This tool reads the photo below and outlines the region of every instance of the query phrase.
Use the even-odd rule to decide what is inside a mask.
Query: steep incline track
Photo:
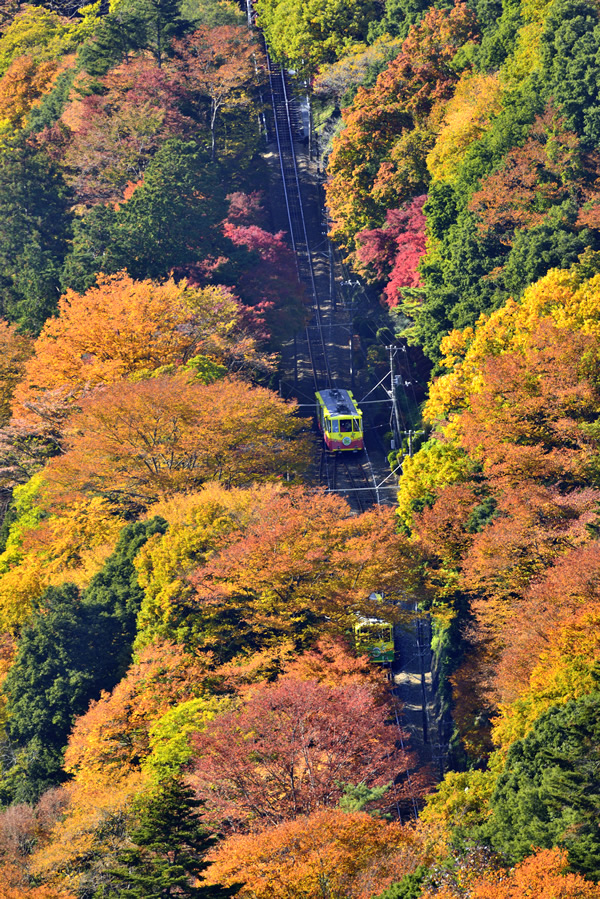
[[[269,124],[272,146],[277,155],[286,229],[296,257],[299,277],[304,284],[311,301],[311,317],[303,334],[297,337],[284,351],[285,395],[294,395],[306,410],[314,411],[314,390],[335,387],[351,388],[353,384],[352,359],[352,316],[336,296],[334,255],[327,240],[320,195],[302,141],[301,110],[285,72],[268,60],[269,89],[272,108]],[[367,451],[363,454],[348,454],[341,460],[322,457],[318,473],[319,482],[330,490],[342,494],[356,511],[363,511],[371,505],[395,501],[394,479],[390,475],[383,446],[368,434],[369,415],[367,411]],[[383,480],[385,484],[381,490],[378,486]]]
[[[324,339],[320,301],[309,238],[294,144],[294,133],[297,129],[297,109],[290,95],[284,70],[277,66],[267,56],[269,83],[273,114],[274,136],[276,140],[289,227],[289,236],[296,258],[299,276],[307,288],[312,301],[313,316],[306,330],[306,341],[315,390],[333,385],[327,350]]]

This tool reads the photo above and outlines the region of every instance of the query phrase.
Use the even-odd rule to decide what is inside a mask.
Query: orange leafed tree
[[[115,853],[125,844],[128,822],[132,815],[132,802],[147,787],[143,776],[137,771],[112,769],[105,782],[72,782],[62,788],[68,804],[56,824],[35,847],[29,859],[29,873],[48,890],[48,894],[41,893],[39,899],[70,899],[71,892],[80,897],[93,882],[102,883],[105,870],[115,858]],[[34,892],[32,899],[38,899]]]
[[[190,578],[196,589],[196,602],[207,607],[216,604],[239,606],[243,596],[245,607],[244,616],[251,626],[263,621],[290,620],[291,616],[310,612],[326,619],[331,629],[348,628],[353,620],[353,613],[378,615],[382,611],[396,619],[402,615],[397,601],[419,589],[415,555],[407,540],[396,533],[394,513],[391,509],[377,508],[355,517],[344,501],[336,497],[298,490],[280,494],[252,521],[245,535],[237,535]],[[375,590],[384,594],[384,603],[368,599]]]
[[[75,894],[58,887],[44,885],[40,886],[18,887],[14,887],[0,884],[0,899],[76,899]],[[0,877],[4,877],[5,873],[4,869],[0,869]]]
[[[49,88],[60,67],[57,60],[48,60],[40,62],[27,55],[16,57],[0,80],[0,123],[5,122],[15,129],[21,126],[25,117],[32,107]]]
[[[347,634],[355,620],[354,614],[393,616],[396,621],[405,614],[397,601],[420,590],[415,553],[407,539],[397,533],[393,509],[377,509],[356,517],[343,499],[305,488],[269,484],[243,490],[210,484],[197,494],[154,506],[151,513],[163,515],[172,525],[163,537],[146,545],[137,560],[139,578],[146,595],[138,621],[140,645],[144,645],[156,635],[179,640],[184,632],[191,646],[211,650],[222,664],[240,652],[269,650],[290,640],[297,641],[300,629],[307,641],[325,632]],[[374,591],[384,591],[383,602],[369,598]],[[331,658],[330,663],[338,672],[340,666]]]
[[[451,62],[458,49],[472,37],[475,22],[473,14],[458,0],[452,10],[430,8],[420,23],[412,27],[399,53],[379,76],[371,89],[359,88],[352,106],[343,112],[344,128],[334,140],[329,166],[330,178],[327,184],[327,204],[333,220],[332,234],[336,240],[350,248],[357,232],[383,225],[386,209],[396,208],[412,196],[423,194],[428,178],[425,161],[434,141],[433,127],[428,120],[434,108],[451,98],[458,77]]]
[[[556,609],[569,600],[569,590],[561,589],[550,607],[550,594],[545,599],[530,585],[542,583],[546,570],[590,539],[589,526],[594,524],[600,493],[597,488],[598,437],[595,426],[599,409],[597,340],[593,333],[593,302],[587,304],[590,327],[564,328],[565,290],[562,305],[551,317],[548,305],[535,316],[530,307],[515,324],[516,306],[492,329],[487,322],[481,323],[467,371],[460,405],[445,428],[445,438],[465,452],[478,469],[463,482],[440,489],[432,507],[414,516],[414,530],[434,562],[429,569],[432,586],[457,586],[470,594],[474,625],[469,634],[471,653],[454,675],[456,721],[469,747],[478,754],[490,748],[489,736],[484,731],[499,701],[505,703],[527,687],[531,668],[548,646],[549,633],[562,623]]]
[[[162,366],[181,364],[196,354],[203,353],[220,362],[236,340],[239,304],[228,291],[220,287],[192,288],[181,282],[177,284],[171,279],[161,284],[150,280],[136,281],[124,272],[110,276],[100,275],[97,284],[82,295],[70,290],[60,299],[57,317],[48,320],[34,346],[34,354],[27,364],[24,378],[16,393],[15,412],[21,414],[48,390],[81,388],[85,385],[109,384],[138,372],[151,372]]]
[[[295,415],[295,404],[287,404],[271,391],[231,378],[204,385],[184,375],[151,378],[137,383],[118,384],[101,391],[84,403],[82,412],[72,418],[72,434],[69,451],[52,462],[48,475],[49,482],[61,491],[73,491],[102,496],[141,508],[179,490],[194,489],[206,480],[218,480],[228,484],[248,484],[255,480],[282,478],[303,469],[307,456],[307,440],[298,436],[305,423]]]
[[[519,626],[515,628],[513,619],[508,621],[504,648],[496,670],[496,689],[502,703],[513,703],[525,690],[531,703],[535,692],[540,705],[545,707],[559,701],[561,686],[566,691],[564,700],[580,694],[576,692],[569,695],[569,689],[590,689],[590,665],[598,656],[598,632],[591,624],[600,609],[600,544],[596,541],[582,547],[576,547],[561,557],[545,572],[544,576],[533,583],[519,604]],[[530,677],[536,666],[541,673],[540,678],[530,689]],[[570,640],[565,637],[570,631],[572,635]]]
[[[370,686],[375,695],[384,692],[385,681],[379,665],[371,664],[367,656],[355,656],[343,640],[326,635],[320,638],[313,649],[294,657],[284,665],[287,675],[300,680],[313,680],[332,686],[341,686],[359,684]]]
[[[217,668],[216,674],[222,681],[223,689],[241,694],[251,690],[252,685],[272,678],[282,672],[298,680],[314,680],[329,686],[361,685],[370,687],[375,697],[380,697],[381,703],[388,700],[387,682],[379,666],[371,663],[367,656],[356,656],[345,639],[325,635],[320,638],[312,649],[298,655],[296,645],[290,640],[248,655],[240,654]]]
[[[249,835],[235,835],[222,842],[212,854],[212,864],[205,875],[206,883],[241,884],[239,899],[320,899],[324,896],[339,897],[346,899],[367,899],[414,870],[418,862],[419,849],[412,829],[394,823],[388,824],[363,812],[346,813],[338,809],[328,809]]]
[[[563,488],[588,483],[597,452],[597,439],[588,424],[597,417],[600,401],[597,385],[598,360],[597,341],[591,336],[556,327],[550,321],[542,319],[520,351],[507,352],[500,356],[489,355],[481,367],[479,389],[470,396],[470,409],[460,415],[461,443],[475,460],[482,462],[485,475],[501,482],[503,486],[520,485],[528,481],[562,484]]]
[[[469,883],[467,889],[454,888],[450,886],[423,894],[422,899],[483,899],[600,899],[600,885],[591,882],[578,874],[568,873],[568,863],[566,851],[557,848],[541,850],[526,859],[509,872],[493,875],[488,879],[481,878]]]

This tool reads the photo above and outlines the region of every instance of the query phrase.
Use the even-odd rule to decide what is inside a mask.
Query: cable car
[[[394,663],[395,651],[393,627],[391,623],[381,619],[373,618],[358,617],[353,629],[356,650],[358,654],[367,654],[373,663],[388,664]]]
[[[319,428],[322,432],[325,445],[329,451],[352,451],[356,452],[364,449],[364,443],[362,413],[358,407],[351,391],[343,389],[324,389],[316,392]]]

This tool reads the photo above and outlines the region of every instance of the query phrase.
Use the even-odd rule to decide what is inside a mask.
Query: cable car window
[[[339,431],[339,420],[335,419],[334,418],[331,422],[332,427],[331,429],[333,433],[338,433]]]
[[[358,419],[354,419],[353,422],[353,426],[352,424],[353,431],[357,432],[360,431],[360,420]]]
[[[340,419],[340,431],[343,433],[348,433],[352,431],[352,419]]]

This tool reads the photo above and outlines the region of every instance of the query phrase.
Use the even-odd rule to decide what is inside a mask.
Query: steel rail
[[[292,152],[293,171],[299,200],[299,206],[302,228],[306,249],[306,254],[315,309],[315,317],[319,333],[319,337],[324,358],[327,383],[326,387],[332,386],[331,372],[324,338],[320,303],[317,289],[311,252],[303,206],[296,156],[293,150],[293,136],[289,111],[290,108],[284,69],[280,69],[281,82],[283,91]]]
[[[285,74],[280,66],[274,66],[265,45],[270,92],[273,111],[274,125],[284,196],[290,232],[290,239],[295,255],[298,274],[307,284],[312,295],[314,326],[318,334],[316,346],[307,326],[306,335],[310,366],[312,371],[315,390],[333,384],[323,330],[321,310],[309,242],[294,143],[294,138],[290,99],[285,80]],[[300,262],[301,257],[305,261],[307,269],[306,276],[302,277]],[[322,355],[322,366],[317,360],[317,355]]]

